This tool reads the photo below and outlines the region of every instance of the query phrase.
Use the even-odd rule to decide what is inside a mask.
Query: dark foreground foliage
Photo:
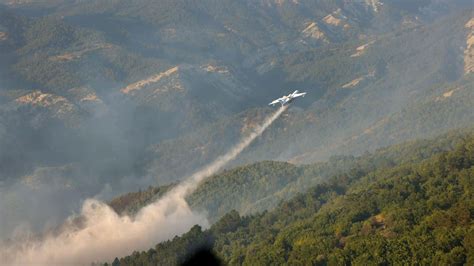
[[[209,229],[204,231],[198,226],[193,227],[188,233],[158,245],[146,252],[137,252],[116,261],[120,265],[180,265],[187,256],[202,247],[211,247],[225,264],[264,265],[286,264],[291,265],[370,265],[375,264],[472,265],[474,261],[474,226],[472,221],[474,214],[474,135],[465,135],[451,151],[432,149],[428,146],[413,143],[413,148],[400,153],[400,146],[386,151],[385,163],[377,163],[377,158],[367,155],[365,160],[358,160],[350,170],[335,176],[288,201],[280,203],[276,209],[251,216],[240,216],[238,212],[232,210],[220,219]]]

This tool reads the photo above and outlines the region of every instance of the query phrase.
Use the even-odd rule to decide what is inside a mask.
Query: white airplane
[[[294,92],[286,96],[284,96],[280,98],[275,100],[268,104],[273,106],[276,104],[280,103],[282,106],[286,104],[291,102],[294,99],[298,97],[304,97],[306,94],[306,92],[299,93],[298,89],[297,91],[296,89]]]

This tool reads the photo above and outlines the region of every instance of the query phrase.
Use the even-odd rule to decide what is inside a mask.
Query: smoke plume
[[[141,209],[134,217],[118,215],[106,204],[97,200],[89,199],[84,202],[79,218],[75,217],[69,218],[58,232],[52,232],[40,238],[22,236],[23,240],[13,240],[0,246],[0,262],[11,265],[23,265],[27,264],[42,265],[88,265],[92,262],[110,261],[115,257],[125,256],[136,250],[145,250],[160,242],[185,232],[195,224],[199,224],[206,227],[208,223],[206,217],[191,210],[185,199],[204,179],[214,174],[226,164],[237,156],[254,140],[264,132],[288,107],[283,106],[264,120],[262,124],[223,155],[207,166],[196,172],[160,199]]]

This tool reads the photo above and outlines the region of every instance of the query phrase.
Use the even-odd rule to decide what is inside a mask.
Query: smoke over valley
[[[134,216],[119,216],[109,205],[97,200],[89,199],[84,202],[79,216],[69,218],[59,231],[42,236],[23,239],[14,239],[5,246],[0,246],[0,258],[3,262],[14,265],[36,264],[43,265],[58,264],[56,265],[73,264],[87,265],[91,262],[97,261],[99,262],[108,261],[121,254],[127,254],[137,250],[143,250],[151,246],[158,241],[168,240],[187,231],[195,224],[199,224],[205,227],[209,226],[206,217],[191,210],[185,199],[204,179],[214,174],[239,154],[259,136],[286,110],[288,106],[283,106],[268,117],[247,136],[231,148],[228,152],[186,179],[157,201],[145,206]]]

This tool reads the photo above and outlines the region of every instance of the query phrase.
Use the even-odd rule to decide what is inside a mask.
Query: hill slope
[[[471,264],[474,258],[473,250],[474,230],[472,222],[474,210],[472,188],[474,157],[474,138],[471,134],[461,138],[454,149],[449,151],[432,150],[427,154],[423,144],[409,151],[396,152],[397,163],[383,166],[379,164],[367,172],[354,169],[344,175],[336,176],[300,195],[280,204],[275,210],[252,216],[240,217],[238,213],[233,211],[224,216],[209,229],[203,232],[198,225],[182,236],[160,244],[146,252],[137,253],[119,260],[120,265],[153,264],[177,264],[201,245],[209,245],[227,264],[304,264],[389,263],[415,263]],[[361,159],[360,165],[373,164],[377,158]],[[424,160],[403,160],[424,154]]]

